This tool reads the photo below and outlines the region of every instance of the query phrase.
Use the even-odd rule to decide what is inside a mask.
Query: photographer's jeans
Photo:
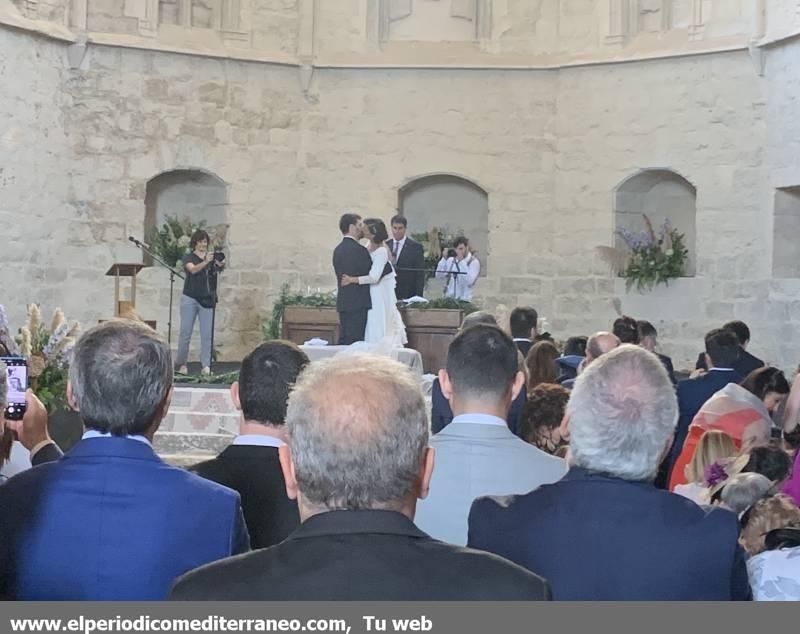
[[[180,315],[181,319],[178,348],[176,362],[179,367],[186,364],[188,357],[189,347],[195,321],[199,316],[201,349],[201,364],[202,368],[210,367],[211,359],[212,309],[203,307],[194,299],[182,294],[180,305]]]

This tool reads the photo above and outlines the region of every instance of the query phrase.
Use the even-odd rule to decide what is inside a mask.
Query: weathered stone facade
[[[223,358],[236,359],[260,338],[260,325],[281,285],[331,289],[330,252],[337,239],[336,220],[344,208],[389,218],[398,204],[398,189],[418,176],[441,173],[465,177],[489,193],[489,242],[479,294],[485,305],[535,304],[559,338],[606,328],[619,310],[656,323],[665,349],[682,366],[693,360],[705,331],[733,317],[747,320],[754,332],[753,351],[786,370],[800,361],[800,279],[773,277],[774,257],[792,258],[773,230],[776,191],[800,187],[800,39],[800,4],[794,0],[654,0],[490,0],[444,3],[435,17],[440,36],[410,21],[392,31],[412,3],[375,0],[238,0],[165,6],[151,0],[66,0],[45,15],[0,1],[0,213],[6,233],[2,272],[3,300],[13,321],[21,321],[26,301],[60,306],[87,325],[112,314],[113,281],[102,275],[112,262],[142,260],[126,237],[144,232],[146,182],[166,171],[189,168],[214,175],[226,183],[229,268],[223,278],[217,342]],[[631,176],[649,169],[674,172],[696,188],[696,275],[646,295],[626,292],[624,282],[613,277],[593,247],[613,244],[615,190]],[[139,313],[166,330],[169,279],[161,269],[142,272],[138,304]],[[474,39],[465,38],[464,20],[474,27]]]

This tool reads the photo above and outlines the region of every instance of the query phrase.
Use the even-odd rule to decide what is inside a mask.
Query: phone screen
[[[26,400],[25,395],[28,385],[28,372],[27,363],[25,359],[21,357],[0,357],[0,360],[7,366],[7,381],[6,416],[12,420],[24,414]]]

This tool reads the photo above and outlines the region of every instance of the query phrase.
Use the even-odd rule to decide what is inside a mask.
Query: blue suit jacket
[[[431,396],[432,403],[431,420],[431,434],[437,434],[453,420],[454,416],[448,401],[443,395],[438,378],[433,380]],[[511,432],[518,436],[519,422],[519,417],[526,400],[526,389],[524,385],[516,399],[512,402],[507,419],[507,424]]]
[[[249,549],[238,493],[162,462],[148,445],[129,438],[94,438],[81,441],[61,459],[19,474],[0,487],[0,546],[8,560],[0,573],[0,593],[22,600],[158,600],[166,597],[175,578],[196,567]]]
[[[743,552],[738,544],[738,520],[733,513],[720,509],[704,509],[686,498],[656,489],[650,482],[630,482],[572,467],[562,480],[525,494],[503,498],[484,497],[475,501],[470,512],[468,546],[498,554],[546,578],[552,584],[553,600],[748,600],[751,594]]]

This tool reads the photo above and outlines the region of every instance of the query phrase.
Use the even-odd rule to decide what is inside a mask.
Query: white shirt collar
[[[513,341],[518,342],[522,342],[520,341],[527,342],[532,342],[532,340],[528,338],[513,338]]]
[[[732,368],[726,368],[712,367],[709,371],[709,372],[714,371],[721,371],[732,372],[735,370]]]
[[[358,242],[360,241],[354,237],[348,234],[346,234],[342,237],[347,238],[349,238]]]
[[[285,443],[279,439],[272,436],[252,434],[238,435],[232,442],[233,445],[262,446],[265,447],[273,447],[278,448],[285,445]]]
[[[502,426],[507,428],[508,426],[506,421],[498,417],[490,415],[475,413],[477,414],[464,414],[456,416],[452,419],[451,424],[456,423],[480,424],[489,425]]]
[[[113,434],[100,432],[96,430],[90,429],[82,434],[82,439],[103,438],[109,438],[116,437],[112,435]],[[145,437],[141,435],[130,435],[126,436],[120,436],[120,437],[138,441],[152,447],[151,442]]]

